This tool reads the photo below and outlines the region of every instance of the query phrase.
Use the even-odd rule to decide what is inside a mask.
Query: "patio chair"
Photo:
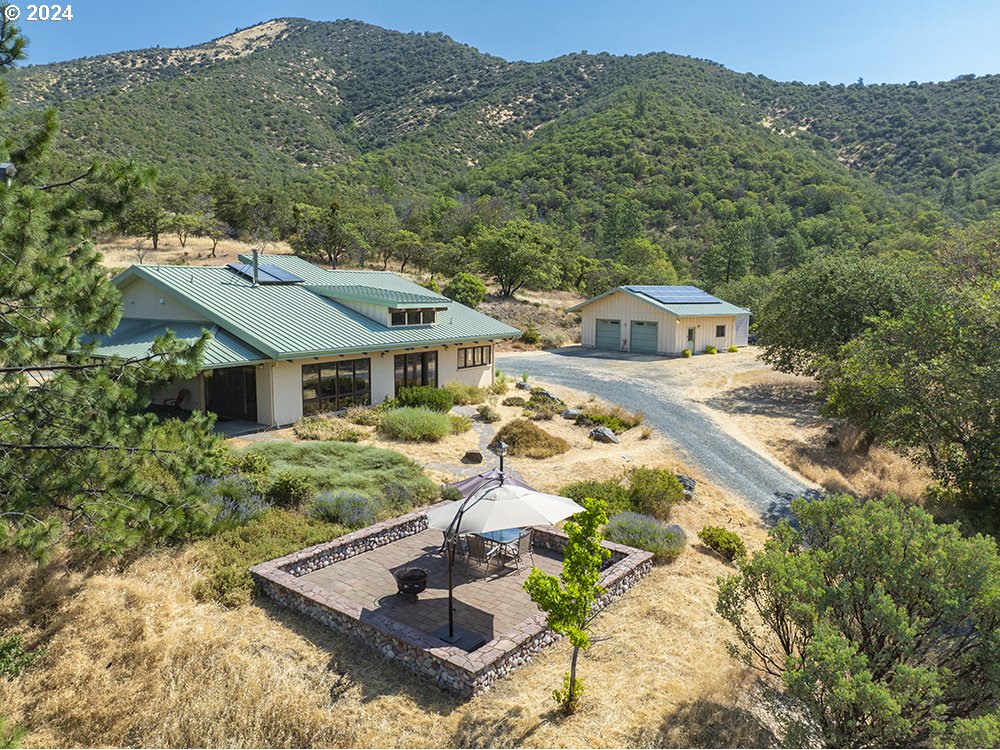
[[[184,402],[190,398],[191,392],[186,388],[181,388],[175,398],[170,399],[166,399],[163,401],[163,405],[168,408],[176,410],[182,409]]]
[[[480,563],[484,563],[488,574],[490,561],[498,557],[501,551],[493,546],[488,546],[483,538],[475,535],[469,535],[466,540],[467,549],[466,566],[466,570],[473,559]]]
[[[503,548],[504,556],[508,562],[515,562],[517,571],[520,572],[522,559],[526,556],[530,558],[531,566],[534,567],[532,547],[532,532],[530,529],[518,538],[516,545],[511,545]]]

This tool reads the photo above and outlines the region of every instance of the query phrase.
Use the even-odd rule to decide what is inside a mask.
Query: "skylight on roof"
[[[269,264],[259,264],[258,269],[258,282],[262,285],[274,285],[303,283],[303,279],[275,265]],[[244,263],[231,263],[226,266],[236,273],[252,281],[254,276],[253,265]]]

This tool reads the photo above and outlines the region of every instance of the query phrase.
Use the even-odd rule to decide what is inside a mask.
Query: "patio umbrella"
[[[464,480],[466,496],[464,500],[441,505],[428,511],[428,527],[445,531],[445,544],[448,548],[449,570],[449,618],[448,641],[455,640],[453,610],[453,586],[452,575],[455,545],[458,535],[466,533],[481,533],[509,528],[554,524],[586,509],[569,498],[539,492],[520,482],[508,479],[500,472],[486,472],[475,486],[468,480]]]

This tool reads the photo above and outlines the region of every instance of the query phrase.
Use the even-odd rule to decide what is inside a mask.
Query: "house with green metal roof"
[[[99,339],[95,357],[147,357],[155,339],[169,331],[182,340],[195,341],[205,330],[212,334],[203,358],[203,371],[193,380],[176,383],[161,395],[164,400],[181,398],[182,409],[211,411],[224,418],[276,426],[291,424],[306,415],[344,409],[351,405],[379,403],[407,385],[441,385],[453,381],[483,387],[494,381],[493,354],[495,343],[521,335],[518,330],[389,272],[323,269],[292,255],[240,256],[240,262],[222,266],[132,266],[114,278],[125,308],[118,329]]]
[[[581,315],[581,342],[583,346],[606,350],[666,355],[680,355],[685,348],[693,354],[705,351],[708,345],[722,351],[732,346],[744,346],[748,344],[749,311],[724,301],[692,286],[659,286],[628,285],[617,287],[569,309]]]

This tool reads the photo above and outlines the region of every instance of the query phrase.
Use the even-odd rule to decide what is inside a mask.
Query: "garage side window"
[[[481,346],[462,348],[458,350],[458,369],[462,369],[489,365],[492,362],[491,355],[492,346]]]
[[[726,325],[717,325],[715,334],[717,338],[722,338],[726,336]]]

